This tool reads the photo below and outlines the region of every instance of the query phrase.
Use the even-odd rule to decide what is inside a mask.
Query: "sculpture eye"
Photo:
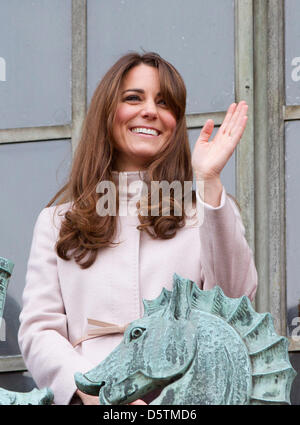
[[[130,341],[138,338],[144,333],[145,329],[146,328],[137,327],[135,328],[133,328],[130,333]]]

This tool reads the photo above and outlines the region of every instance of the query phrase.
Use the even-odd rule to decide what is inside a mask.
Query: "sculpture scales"
[[[296,373],[290,363],[288,355],[288,340],[275,332],[271,313],[256,313],[248,297],[230,298],[225,296],[219,285],[208,291],[200,290],[196,284],[175,274],[173,286],[173,292],[163,289],[159,297],[151,301],[144,300],[145,311],[144,316],[128,325],[122,341],[108,357],[97,366],[85,374],[75,373],[75,380],[77,387],[86,394],[99,395],[101,405],[126,404],[144,396],[155,389],[161,389],[161,394],[150,404],[235,405],[260,404],[290,404],[290,389]]]
[[[0,388],[0,405],[45,405],[52,404],[54,397],[53,392],[47,388],[39,390],[34,388],[31,392],[26,393],[16,392],[5,390],[7,389]],[[10,261],[4,258],[0,257],[0,330],[1,328],[2,320],[5,301],[8,284],[11,275],[14,267],[14,264]]]

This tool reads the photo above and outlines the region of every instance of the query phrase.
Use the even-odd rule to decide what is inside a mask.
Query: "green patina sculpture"
[[[288,340],[275,332],[271,313],[256,313],[246,295],[240,298],[228,298],[218,286],[208,291],[200,290],[195,283],[174,274],[173,292],[163,289],[158,299],[144,302],[145,311],[144,317],[133,322],[126,329],[123,340],[109,356],[95,368],[84,374],[76,373],[75,380],[77,387],[86,394],[99,395],[100,404],[126,404],[144,396],[155,389],[162,389],[161,394],[150,404],[198,404],[205,405],[266,404],[290,404],[290,389],[296,374],[290,363],[288,355]]]
[[[53,393],[50,389],[46,388],[41,390],[35,389],[27,393],[15,392],[0,388],[0,405],[45,405],[52,404],[54,397]],[[4,307],[9,279],[12,273],[14,266],[12,262],[4,258],[0,257],[0,330],[2,320]]]
[[[7,289],[10,276],[11,276],[14,266],[14,264],[10,261],[4,258],[0,257],[0,325],[1,325],[3,314],[6,296]]]

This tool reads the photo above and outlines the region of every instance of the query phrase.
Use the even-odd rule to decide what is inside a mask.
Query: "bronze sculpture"
[[[48,388],[43,389],[39,390],[35,388],[31,391],[27,393],[9,391],[0,387],[0,405],[45,405],[52,404],[54,397],[53,392]],[[10,277],[14,268],[14,264],[10,261],[4,258],[0,257],[0,328],[2,320],[5,301],[7,289]]]
[[[291,385],[296,374],[290,363],[288,355],[288,339],[276,334],[270,313],[256,313],[246,295],[240,298],[227,298],[219,286],[207,291],[200,290],[196,284],[175,274],[174,278],[173,291],[163,290],[157,299],[144,302],[145,311],[144,316],[128,325],[121,343],[103,362],[85,374],[75,373],[76,386],[82,391],[92,395],[99,395],[100,404],[126,404],[144,396],[153,390],[161,389],[161,394],[150,404],[289,404]]]

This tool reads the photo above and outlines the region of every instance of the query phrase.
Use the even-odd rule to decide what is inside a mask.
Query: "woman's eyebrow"
[[[130,89],[126,89],[126,90],[122,92],[122,95],[127,92],[137,92],[143,94],[146,92],[142,89],[134,88]],[[157,96],[160,96],[161,95],[160,91],[158,94],[157,92]]]
[[[128,89],[122,92],[122,94],[123,94],[129,91],[132,91],[140,93],[142,93],[143,95],[144,91],[143,89],[133,88],[132,89]]]

